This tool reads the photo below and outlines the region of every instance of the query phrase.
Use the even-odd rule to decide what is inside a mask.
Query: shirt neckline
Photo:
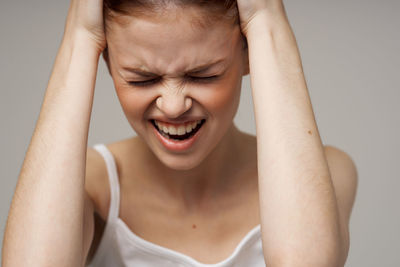
[[[261,225],[259,224],[249,231],[242,239],[238,244],[232,254],[225,259],[217,263],[212,264],[208,264],[202,263],[189,256],[185,254],[165,247],[146,240],[135,234],[120,217],[116,217],[117,226],[121,226],[122,231],[124,231],[124,235],[122,235],[128,242],[144,252],[149,253],[158,257],[162,256],[169,260],[174,259],[180,263],[184,262],[192,265],[198,267],[220,267],[225,266],[233,260],[239,253],[241,251],[250,245],[261,237]]]

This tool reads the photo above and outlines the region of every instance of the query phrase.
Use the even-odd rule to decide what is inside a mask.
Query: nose
[[[163,94],[163,95],[157,98],[156,102],[157,108],[163,112],[166,117],[171,118],[177,118],[183,114],[192,107],[192,99],[184,94],[183,92],[173,92],[171,93]]]

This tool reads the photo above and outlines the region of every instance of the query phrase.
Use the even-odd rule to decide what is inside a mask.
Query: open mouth
[[[206,121],[204,118],[191,132],[183,134],[184,135],[175,135],[167,133],[166,133],[158,128],[158,126],[156,125],[154,120],[150,120],[150,121],[152,124],[161,135],[169,139],[176,141],[180,141],[184,140],[189,139],[196,134]]]

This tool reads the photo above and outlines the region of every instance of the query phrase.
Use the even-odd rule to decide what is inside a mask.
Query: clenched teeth
[[[154,121],[156,125],[157,125],[158,129],[167,134],[176,135],[185,135],[186,133],[190,133],[197,125],[201,123],[201,120],[196,121],[191,123],[188,123],[177,126],[168,125],[162,122],[155,120]]]

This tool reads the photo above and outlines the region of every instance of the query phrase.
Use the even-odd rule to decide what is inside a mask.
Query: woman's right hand
[[[106,40],[104,31],[103,12],[103,0],[71,0],[66,22],[64,34],[64,38],[79,38],[83,37],[84,41],[93,42],[93,44],[101,53],[106,46]]]

